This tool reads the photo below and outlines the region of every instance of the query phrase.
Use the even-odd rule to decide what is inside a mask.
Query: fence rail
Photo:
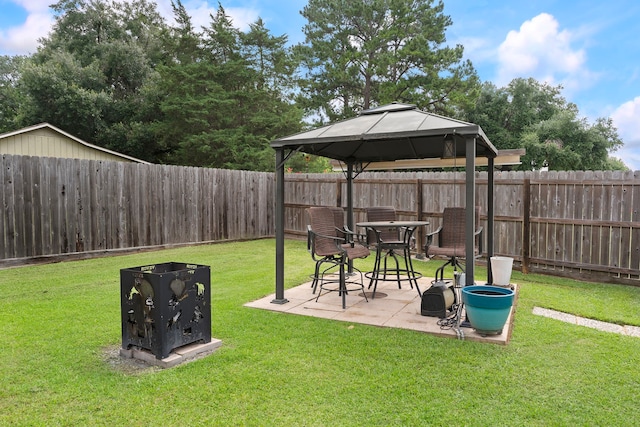
[[[40,257],[201,242],[263,238],[274,235],[275,174],[255,172],[115,162],[3,155],[0,159],[1,172],[0,203],[3,213],[0,223],[0,266]],[[622,283],[640,284],[640,172],[495,172],[495,253],[515,258],[524,271],[535,271]],[[395,206],[401,219],[430,221],[429,232],[441,223],[443,209],[448,206],[463,206],[465,201],[465,177],[463,172],[373,172],[360,174],[354,181],[354,212],[356,222],[364,220],[366,206]],[[290,237],[303,237],[306,233],[305,208],[312,206],[346,206],[346,182],[342,174],[287,174],[285,181],[285,232]],[[476,172],[476,198],[481,210],[481,223],[486,226],[487,200],[487,176],[485,172]],[[422,232],[418,237],[419,248],[424,236]]]
[[[494,254],[514,257],[524,271],[539,271],[557,275],[640,285],[640,172],[602,171],[571,172],[495,172],[494,235]],[[356,222],[365,220],[366,206],[387,205],[395,206],[401,219],[430,221],[429,231],[440,225],[443,209],[448,206],[465,206],[465,176],[463,172],[415,172],[395,173],[362,173],[354,182],[354,216]],[[319,205],[346,206],[346,181],[337,175],[288,175],[286,182],[286,227],[289,234],[304,235],[306,221],[303,210],[308,206]],[[481,224],[486,227],[487,201],[487,174],[479,171],[476,175],[476,198],[481,210]],[[422,246],[423,235],[418,235],[418,247]],[[301,191],[305,196],[295,198]]]

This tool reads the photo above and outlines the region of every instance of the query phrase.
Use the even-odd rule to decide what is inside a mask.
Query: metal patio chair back
[[[444,256],[450,259],[436,271],[436,280],[442,279],[444,267],[451,264],[455,270],[459,268],[464,271],[459,259],[466,257],[466,243],[465,216],[466,208],[462,207],[448,207],[443,210],[443,216],[442,225],[436,230],[426,235],[425,253],[427,257]],[[482,234],[483,228],[479,224],[480,208],[476,206],[475,216],[474,247],[474,256],[477,257],[482,254]],[[437,244],[434,243],[437,238]]]
[[[326,207],[311,207],[306,210],[309,218],[307,247],[313,259],[316,263],[312,283],[313,293],[320,284],[319,296],[323,289],[330,291],[339,291],[343,297],[343,308],[345,308],[345,302],[344,297],[348,291],[347,284],[354,284],[364,292],[361,272],[359,282],[345,279],[345,267],[354,259],[367,257],[370,253],[368,248],[354,241],[349,236],[348,230],[336,226],[337,222],[343,222],[345,213]],[[328,285],[335,284],[336,280],[327,280],[325,276],[337,266],[339,272],[338,288],[329,289]],[[322,271],[323,264],[329,265]]]
[[[392,229],[384,229],[379,231],[379,236],[377,236],[375,231],[371,229],[367,229],[367,243],[370,245],[376,245],[380,242],[384,248],[385,245],[396,245],[404,243],[400,237],[400,230],[396,228]],[[379,206],[377,207],[370,207],[366,209],[367,220],[368,222],[389,221],[397,221],[396,209],[392,206]]]

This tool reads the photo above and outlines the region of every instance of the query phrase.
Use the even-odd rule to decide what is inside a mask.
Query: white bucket
[[[512,273],[513,258],[507,257],[502,257],[496,256],[490,258],[492,275],[493,280],[493,284],[497,286],[508,286],[510,283],[511,271]]]

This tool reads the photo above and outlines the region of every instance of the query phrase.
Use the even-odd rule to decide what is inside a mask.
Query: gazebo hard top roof
[[[456,151],[454,156],[464,158],[466,154],[464,140],[469,137],[476,139],[476,156],[494,158],[499,153],[478,125],[419,110],[413,105],[395,103],[364,111],[357,117],[330,124],[319,128],[277,139],[271,142],[272,149],[290,148],[307,153],[342,161],[346,163],[357,162],[374,162],[413,159],[438,158],[442,156],[444,139],[448,137],[454,139]]]

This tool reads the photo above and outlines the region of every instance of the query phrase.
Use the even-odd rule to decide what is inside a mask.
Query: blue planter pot
[[[474,329],[479,333],[485,335],[493,335],[501,333],[510,312],[514,300],[515,292],[511,289],[493,286],[475,286],[467,286],[462,288],[462,300],[464,304],[469,322]]]

